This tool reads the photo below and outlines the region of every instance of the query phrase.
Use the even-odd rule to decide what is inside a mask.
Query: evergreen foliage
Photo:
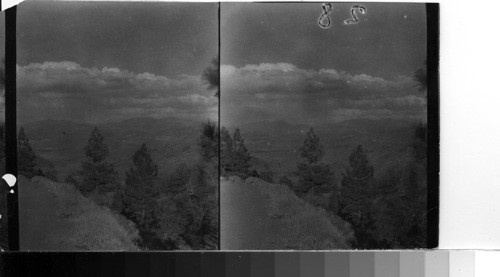
[[[381,241],[386,248],[403,248],[426,247],[426,232],[427,228],[426,215],[427,196],[426,189],[427,185],[426,140],[426,136],[427,128],[425,124],[419,124],[414,127],[414,134],[412,144],[413,156],[411,161],[406,166],[395,166],[391,168],[382,176],[378,182],[377,190],[379,199],[377,205],[377,227]]]
[[[157,221],[157,226],[153,231],[156,237],[165,245],[172,249],[215,249],[217,246],[218,221],[217,180],[216,176],[218,169],[217,159],[206,159],[206,157],[202,157],[196,164],[189,164],[183,163],[177,166],[175,170],[169,177],[166,184],[163,184],[163,192],[158,198],[158,207],[154,214]],[[202,136],[208,137],[206,128],[202,128]],[[200,140],[201,145],[203,148],[203,140]]]
[[[425,68],[421,68],[416,71],[415,72],[413,78],[417,83],[418,85],[418,89],[421,91],[423,91],[427,89],[427,61],[425,61],[424,66],[425,64]]]
[[[202,75],[202,79],[209,85],[208,89],[216,89],[216,93],[215,96],[219,98],[220,91],[219,87],[220,83],[219,70],[219,58],[217,57],[212,60],[212,64],[204,70],[203,74]]]
[[[231,170],[231,166],[233,162],[232,160],[233,148],[233,140],[228,130],[224,127],[222,127],[220,133],[220,165],[223,172],[224,176],[229,176],[229,174]]]
[[[373,167],[370,163],[361,145],[358,145],[356,149],[351,153],[348,160],[349,166],[343,175],[340,199],[340,214],[344,219],[352,224],[360,247],[368,247],[373,244],[371,234],[374,230],[373,221],[373,205],[372,201],[373,197],[374,171]]]
[[[236,129],[233,134],[233,137],[231,137],[228,131],[223,127],[221,130],[221,167],[224,176],[238,176],[243,179],[248,178],[251,174],[250,167],[250,163],[251,157],[248,150],[245,145],[243,137],[242,137],[239,129]]]
[[[279,184],[282,184],[287,186],[291,189],[292,189],[294,185],[292,180],[290,179],[286,176],[282,176],[279,180]]]
[[[266,171],[264,171],[259,174],[261,179],[269,183],[274,183],[274,175],[272,171],[270,170]]]
[[[247,178],[249,174],[250,164],[251,157],[244,143],[244,140],[240,133],[240,130],[237,128],[233,134],[233,149],[234,151],[232,156],[233,158],[233,164],[234,166],[233,171],[236,172],[239,177],[243,179]]]
[[[29,143],[29,140],[25,133],[23,128],[20,128],[17,141],[17,156],[18,174],[30,178],[34,177],[36,174],[36,155],[33,149]]]
[[[143,230],[154,229],[156,222],[154,215],[154,213],[156,206],[155,197],[157,193],[154,189],[158,174],[158,167],[152,160],[150,149],[143,143],[133,156],[133,164],[126,174],[125,187],[121,199],[121,210],[122,214],[134,222]]]
[[[331,171],[330,166],[321,162],[324,155],[324,147],[320,144],[319,139],[312,127],[307,134],[307,136],[301,149],[301,156],[305,161],[297,164],[297,170],[296,174],[300,177],[298,183],[294,190],[299,196],[307,193],[312,190],[315,193],[333,193],[337,191],[333,170]]]
[[[311,128],[308,133],[303,145],[300,149],[301,153],[301,157],[304,158],[307,164],[315,164],[319,162],[320,162],[324,155],[324,149],[323,145],[321,145],[319,141],[319,137],[315,134],[315,132],[313,128]]]
[[[201,155],[203,159],[207,160],[216,159],[218,158],[218,154],[219,147],[218,138],[219,136],[217,128],[215,123],[211,121],[206,122],[208,123],[203,124],[202,129],[202,133],[200,136]]]
[[[88,195],[91,192],[96,189],[100,192],[109,192],[115,190],[118,182],[118,174],[115,170],[114,165],[106,161],[106,159],[109,154],[107,145],[103,143],[104,138],[100,133],[98,129],[94,128],[89,138],[87,146],[84,149],[86,157],[86,160],[82,162],[82,167],[81,174],[83,177],[83,182],[80,183],[78,188],[84,195]]]

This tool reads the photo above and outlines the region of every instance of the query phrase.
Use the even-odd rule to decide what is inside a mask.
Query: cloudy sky
[[[426,115],[426,91],[420,91],[412,77],[415,71],[424,66],[426,55],[426,16],[424,4],[365,3],[367,14],[359,15],[360,23],[346,26],[342,21],[350,18],[351,3],[333,4],[334,11],[330,16],[333,24],[327,29],[320,28],[316,21],[322,13],[321,3],[274,4],[268,3],[221,3],[221,96],[221,120],[223,125],[234,125],[263,120],[283,120],[312,124],[358,118],[383,118],[424,119]]]
[[[117,121],[137,117],[167,117],[174,116],[205,121],[206,117],[217,118],[217,101],[201,79],[201,74],[218,52],[218,3],[161,3],[29,2],[18,5],[18,57],[18,119],[20,123],[46,119],[63,119],[88,123]]]

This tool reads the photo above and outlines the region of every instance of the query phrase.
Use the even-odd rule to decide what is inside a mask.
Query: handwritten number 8
[[[329,16],[327,15],[333,11],[333,7],[332,4],[328,3],[324,4],[322,4],[323,14],[319,17],[318,21],[318,25],[322,28],[324,29],[329,28],[331,24],[331,20]]]

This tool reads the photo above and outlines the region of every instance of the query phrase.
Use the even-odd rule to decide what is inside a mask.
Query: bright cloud
[[[230,65],[221,65],[222,116],[221,120],[231,124],[245,121],[245,115],[239,115],[243,112],[257,116],[265,114],[267,118],[260,119],[300,120],[306,122],[335,118],[339,120],[358,117],[365,117],[390,116],[392,112],[402,118],[406,112],[413,117],[417,113],[425,114],[426,108],[426,100],[425,93],[418,91],[418,86],[412,77],[404,76],[391,80],[365,74],[354,74],[330,68],[316,70],[299,68],[293,64],[285,63],[278,63],[274,64],[265,63],[257,65],[246,65],[240,68]]]
[[[123,69],[107,67],[101,68],[87,68],[71,61],[34,63],[23,66],[18,66],[18,75],[19,119],[27,121],[49,118],[55,118],[79,121],[108,121],[121,120],[126,118],[155,116],[155,117],[180,115],[191,119],[212,118],[216,115],[211,110],[212,106],[217,106],[217,100],[213,97],[214,91],[209,91],[199,76],[181,75],[171,78],[145,72],[137,74]]]

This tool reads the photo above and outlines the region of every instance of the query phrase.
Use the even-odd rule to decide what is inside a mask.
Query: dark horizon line
[[[21,126],[24,125],[50,121],[55,122],[65,122],[78,124],[85,125],[103,125],[120,123],[133,120],[162,120],[171,119],[187,121],[194,122],[199,122],[201,123],[211,119],[210,118],[202,119],[196,120],[198,119],[190,119],[176,116],[160,117],[144,116],[142,117],[136,117],[128,118],[120,120],[115,120],[104,122],[94,123],[82,121],[76,121],[69,119],[53,118],[49,118],[37,120],[22,122],[17,121],[17,126]]]
[[[319,121],[315,124],[308,123],[304,122],[293,122],[281,119],[258,120],[242,123],[231,124],[227,125],[221,125],[221,127],[232,128],[240,126],[255,124],[264,123],[281,123],[279,122],[286,123],[292,125],[305,125],[310,126],[317,125],[338,124],[347,122],[352,121],[371,121],[392,120],[396,121],[415,122],[423,122],[423,121],[427,122],[427,113],[425,117],[415,118],[405,118],[383,117],[376,118],[364,117],[360,117],[347,119],[327,121]]]

